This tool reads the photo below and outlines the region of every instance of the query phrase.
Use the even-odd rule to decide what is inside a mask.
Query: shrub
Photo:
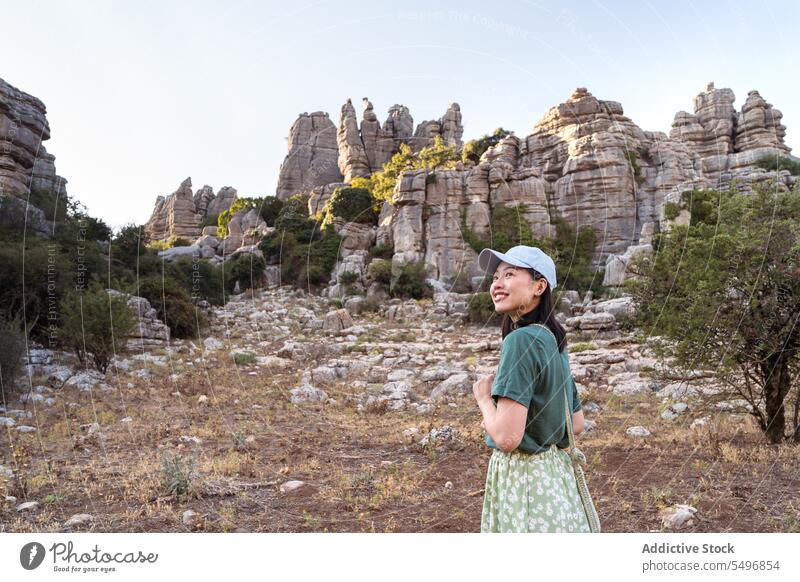
[[[513,133],[502,128],[498,128],[491,134],[486,134],[478,139],[468,141],[461,150],[461,158],[463,162],[471,161],[475,163],[479,163],[481,157],[487,150],[500,142],[504,138]]]
[[[0,392],[2,396],[2,402],[6,402],[14,381],[20,370],[22,363],[22,359],[26,352],[26,332],[22,320],[18,316],[10,319],[0,315]]]
[[[214,265],[204,260],[195,260],[189,257],[181,257],[170,263],[164,262],[164,277],[172,278],[189,294],[193,301],[205,300],[214,305],[224,305],[225,293],[225,283],[222,265]]]
[[[397,180],[404,171],[423,169],[431,170],[440,169],[452,169],[459,159],[455,146],[449,146],[444,144],[439,136],[436,136],[433,145],[414,153],[408,145],[401,144],[397,153],[383,167],[380,171],[374,173],[368,178],[355,178],[350,186],[369,190],[375,202],[375,209],[378,213],[382,203],[391,199]]]
[[[407,262],[395,267],[393,271],[394,276],[390,288],[390,293],[393,297],[410,298],[418,299],[432,296],[432,287],[425,281],[426,275],[424,262]]]
[[[761,158],[756,162],[757,166],[770,171],[778,171],[787,170],[794,176],[800,176],[800,161],[796,161],[786,156],[769,155]]]
[[[192,491],[196,486],[197,476],[195,459],[192,457],[185,457],[164,451],[161,458],[162,464],[162,475],[161,486],[168,495],[174,495],[187,494]]]
[[[374,207],[375,201],[367,188],[342,187],[335,190],[325,206],[325,216],[322,224],[326,225],[331,223],[334,217],[339,217],[348,222],[354,222],[368,224],[377,224],[377,214]]]
[[[254,364],[257,360],[256,355],[248,352],[237,352],[232,355],[235,365],[243,365]]]
[[[192,242],[183,237],[174,236],[167,243],[169,248],[182,247],[191,246]]]
[[[262,201],[259,208],[261,217],[269,227],[273,227],[280,212],[284,206],[284,202],[275,196],[265,196]]]
[[[340,274],[338,280],[339,283],[345,285],[349,285],[354,283],[359,280],[360,276],[356,273],[351,271],[346,271]]]
[[[178,338],[189,338],[196,337],[201,329],[205,327],[207,323],[205,315],[196,308],[188,292],[173,277],[165,277],[151,276],[141,279],[138,288],[138,294],[147,299],[156,310],[159,318],[170,328],[171,336]]]
[[[378,258],[381,259],[392,259],[393,255],[393,248],[388,245],[379,244],[370,248],[369,253],[369,258],[372,259]]]
[[[226,280],[226,290],[232,293],[238,280],[241,290],[248,288],[254,289],[261,287],[263,283],[266,264],[265,260],[259,255],[249,254],[241,254],[233,259],[224,263],[225,276]]]
[[[574,354],[579,353],[585,351],[589,351],[598,349],[597,345],[591,342],[579,342],[569,347],[569,352]]]
[[[228,225],[233,216],[240,210],[257,207],[259,201],[255,199],[243,197],[235,199],[230,207],[219,214],[217,222],[218,230],[218,236],[224,238],[228,236]]]
[[[375,259],[369,264],[368,271],[369,275],[377,282],[388,286],[391,282],[392,274],[392,261],[387,259]]]
[[[495,309],[491,296],[489,292],[479,292],[470,296],[467,306],[467,321],[478,324],[497,325],[501,322],[501,316]]]
[[[83,292],[71,291],[67,293],[61,302],[62,321],[60,333],[66,345],[73,349],[81,362],[85,364],[90,353],[94,364],[100,372],[105,373],[113,356],[125,351],[127,337],[133,332],[135,324],[133,315],[127,305],[126,296],[112,295],[98,285],[94,285],[88,290]]]
[[[200,224],[201,228],[209,226],[218,226],[218,218],[219,218],[217,214],[212,214],[204,217]]]

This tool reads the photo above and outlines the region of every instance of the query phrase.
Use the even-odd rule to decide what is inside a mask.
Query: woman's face
[[[529,272],[525,269],[516,267],[505,262],[501,262],[495,271],[490,289],[490,293],[497,312],[514,316],[524,314],[535,308],[539,304],[541,294],[546,287],[546,280],[542,279],[535,281]]]

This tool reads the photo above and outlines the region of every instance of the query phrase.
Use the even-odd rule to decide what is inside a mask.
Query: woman
[[[599,531],[599,521],[580,470],[574,473],[572,463],[581,461],[582,454],[571,446],[570,427],[576,435],[582,432],[584,420],[579,397],[570,373],[566,347],[566,331],[555,319],[551,292],[556,286],[555,264],[549,256],[536,247],[516,246],[504,254],[486,248],[479,254],[479,265],[493,276],[490,291],[497,312],[504,314],[502,331],[503,341],[497,374],[492,374],[473,384],[473,391],[482,415],[487,444],[494,449],[487,472],[481,532],[580,532]]]

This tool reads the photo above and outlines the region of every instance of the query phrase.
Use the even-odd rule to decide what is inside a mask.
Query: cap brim
[[[505,254],[486,248],[480,252],[478,259],[479,267],[489,274],[493,274],[501,262],[506,262],[517,267],[530,268],[530,266],[514,258],[509,257]]]

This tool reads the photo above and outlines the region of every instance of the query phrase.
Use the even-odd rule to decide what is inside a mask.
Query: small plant
[[[598,349],[598,346],[592,342],[579,342],[569,347],[569,352],[574,354],[586,351],[594,350]]]
[[[161,459],[162,465],[162,480],[161,485],[168,495],[176,495],[187,494],[195,488],[197,479],[195,458],[191,457],[184,457],[180,455],[170,453],[165,451],[162,455]]]
[[[369,249],[369,257],[372,259],[391,259],[393,255],[393,247],[386,245],[379,244]]]
[[[470,296],[467,306],[467,321],[477,324],[485,324],[489,325],[498,324],[501,319],[500,314],[495,310],[494,303],[489,292],[480,292]]]
[[[175,236],[168,241],[168,246],[173,248],[176,247],[183,247],[190,246],[191,242],[187,239],[183,237]]]
[[[425,279],[426,275],[424,262],[410,262],[401,264],[396,270],[396,274],[393,278],[390,289],[390,293],[394,297],[411,298],[418,299],[425,297],[432,296],[432,289]]]
[[[248,352],[237,352],[232,355],[235,365],[244,365],[253,364],[257,361],[256,355]]]
[[[350,271],[346,271],[339,275],[339,283],[346,285],[350,285],[358,281],[360,277],[357,273]]]
[[[369,224],[374,224],[377,220],[377,214],[374,209],[376,202],[367,188],[344,187],[335,190],[325,206],[325,217],[322,224],[326,225],[332,222],[334,217],[339,217],[348,222],[353,222]]]
[[[391,283],[392,271],[392,261],[387,259],[375,259],[369,264],[368,271],[369,275],[377,282],[387,286]]]

